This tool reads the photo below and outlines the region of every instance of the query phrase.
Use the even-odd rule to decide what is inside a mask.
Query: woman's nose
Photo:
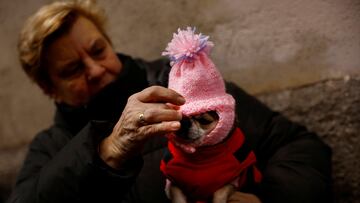
[[[100,79],[104,74],[106,72],[105,68],[98,63],[92,59],[90,58],[86,58],[88,59],[84,60],[84,63],[86,67],[87,80],[91,82],[92,81],[96,81]]]

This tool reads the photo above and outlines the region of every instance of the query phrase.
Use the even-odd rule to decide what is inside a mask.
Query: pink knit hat
[[[186,103],[180,107],[181,114],[188,116],[200,114],[209,111],[216,111],[219,116],[219,121],[217,125],[211,132],[198,142],[192,143],[185,143],[173,136],[169,136],[170,140],[176,145],[190,153],[195,152],[195,148],[201,146],[213,145],[223,140],[229,133],[234,123],[235,112],[235,102],[233,97],[226,93],[223,78],[208,55],[213,46],[212,42],[208,41],[209,37],[201,34],[195,34],[195,29],[188,28],[185,30],[178,29],[178,33],[173,33],[173,38],[162,55],[166,55],[170,58],[172,68],[169,75],[169,88],[176,91],[186,98]]]

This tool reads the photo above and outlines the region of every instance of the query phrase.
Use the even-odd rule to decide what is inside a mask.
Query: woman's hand
[[[256,196],[255,195],[250,193],[246,193],[235,191],[229,197],[227,201],[227,203],[261,203],[260,199]]]
[[[140,154],[143,145],[147,139],[153,136],[159,136],[176,131],[180,128],[181,113],[177,111],[179,105],[185,104],[184,98],[173,90],[158,86],[152,86],[144,90],[129,97],[127,104],[119,120],[115,126],[111,134],[100,143],[99,150],[100,157],[110,166],[114,168],[119,168],[124,161],[136,155]]]

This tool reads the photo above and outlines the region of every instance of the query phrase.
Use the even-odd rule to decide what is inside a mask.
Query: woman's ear
[[[44,82],[40,82],[38,83],[41,89],[45,95],[49,96],[49,97],[57,102],[60,101],[60,100],[61,99],[57,98],[57,94],[55,93],[54,88],[53,86]]]
[[[44,94],[48,95],[49,97],[51,93],[53,88],[51,87],[50,86],[50,85],[44,82],[38,82],[39,87],[40,87]]]

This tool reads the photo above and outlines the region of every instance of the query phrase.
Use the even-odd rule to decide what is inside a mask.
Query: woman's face
[[[116,55],[111,45],[105,37],[89,19],[82,17],[78,17],[68,32],[58,38],[47,47],[45,58],[45,64],[48,68],[49,75],[53,85],[50,89],[49,94],[56,102],[63,103],[73,106],[78,106],[86,104],[90,98],[100,91],[104,87],[116,79],[122,68],[122,64]]]

